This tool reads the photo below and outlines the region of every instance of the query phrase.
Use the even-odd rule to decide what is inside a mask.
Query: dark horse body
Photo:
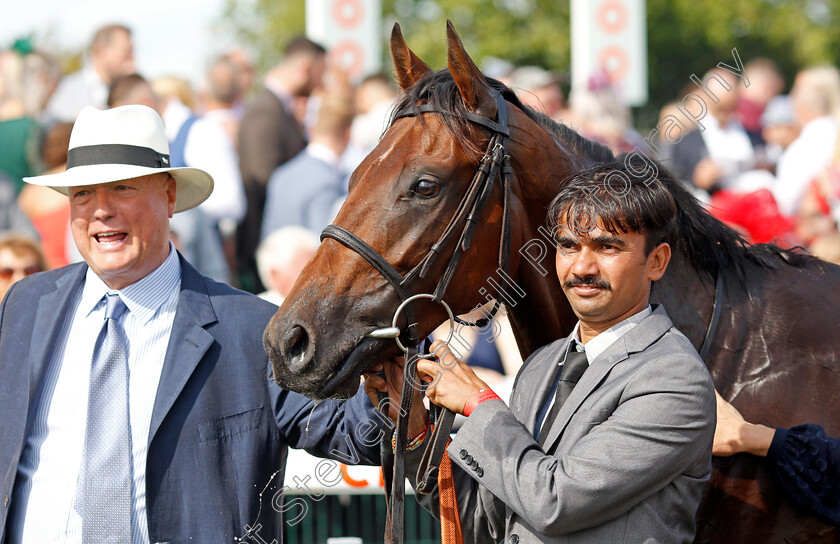
[[[512,92],[480,75],[451,27],[449,31],[449,70],[435,74],[407,48],[396,28],[391,44],[397,77],[405,93],[401,107],[427,102],[452,115],[433,113],[395,120],[377,147],[353,174],[349,196],[334,223],[356,234],[402,273],[415,266],[438,238],[464,194],[488,139],[485,132],[461,119],[467,110],[493,119],[497,113],[490,87],[500,90],[507,101],[511,133],[507,144],[514,176],[510,207],[512,216],[510,276],[525,295],[508,301],[509,313],[522,356],[570,332],[576,321],[553,272],[553,249],[538,229],[544,224],[546,209],[566,176],[612,158],[610,151],[523,107]],[[829,435],[839,436],[840,346],[834,339],[840,323],[840,268],[770,247],[743,247],[737,235],[705,213],[677,182],[671,182],[680,210],[680,237],[667,275],[655,285],[652,300],[664,304],[676,325],[700,348],[713,313],[716,277],[722,282],[722,316],[706,361],[719,392],[752,421],[778,427],[813,421],[824,425]],[[348,396],[356,390],[360,373],[374,363],[399,355],[393,341],[365,337],[374,329],[388,326],[400,300],[384,278],[360,256],[332,239],[324,241],[266,330],[265,341],[279,384],[313,397]],[[839,542],[840,532],[801,512],[784,496],[762,459],[742,455],[714,460],[714,471],[698,513],[698,542]],[[469,250],[465,253],[445,298],[456,313],[466,313],[484,301],[489,277],[500,285],[497,260],[502,218],[501,190],[494,186]],[[432,293],[453,248],[450,243],[426,275],[410,284],[414,293]],[[446,317],[438,305],[418,306],[420,335],[428,334]]]

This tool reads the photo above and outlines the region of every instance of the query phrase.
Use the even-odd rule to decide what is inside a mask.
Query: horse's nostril
[[[295,325],[286,336],[286,340],[284,344],[288,365],[293,369],[299,369],[304,367],[306,362],[305,356],[309,343],[308,335],[305,329],[299,325]]]

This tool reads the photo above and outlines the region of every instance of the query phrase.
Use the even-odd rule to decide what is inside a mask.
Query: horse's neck
[[[715,284],[711,280],[702,278],[686,261],[684,257],[675,252],[668,267],[667,272],[663,278],[654,283],[650,299],[652,303],[662,304],[676,327],[691,340],[692,344],[699,350],[706,334],[713,310],[715,291]]]
[[[516,279],[527,294],[516,306],[510,309],[511,323],[521,355],[525,359],[538,348],[570,333],[577,320],[554,274],[553,266],[550,267],[549,275],[544,277],[527,262],[523,262]]]
[[[526,123],[511,141],[509,149],[516,178],[514,191],[517,201],[523,207],[513,216],[518,218],[517,235],[512,247],[515,277],[526,293],[525,298],[510,310],[512,327],[521,353],[524,359],[540,347],[569,334],[577,321],[556,276],[555,261],[555,245],[544,227],[548,206],[559,191],[562,181],[573,172],[586,167],[592,161],[571,153],[569,147],[532,123]],[[533,256],[540,250],[545,252],[537,264]],[[521,252],[529,252],[531,259]]]
[[[548,202],[523,201],[524,209],[515,215],[520,219],[513,244],[512,251],[513,275],[526,294],[520,302],[510,309],[512,325],[521,355],[525,358],[538,348],[570,333],[577,320],[566,298],[556,274],[555,261],[555,246],[543,224]]]

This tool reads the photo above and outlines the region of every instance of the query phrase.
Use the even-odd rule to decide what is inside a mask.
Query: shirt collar
[[[612,326],[587,342],[584,346],[588,361],[591,365],[595,359],[616,341],[651,314],[652,310],[650,305],[639,312]],[[572,339],[581,344],[580,335],[580,322],[578,322],[572,332]]]
[[[294,113],[294,101],[293,97],[284,84],[279,80],[270,76],[266,76],[264,80],[264,86],[273,93],[284,106],[289,113]]]
[[[87,271],[79,308],[87,317],[99,307],[105,295],[109,293],[117,293],[130,311],[141,324],[145,324],[155,316],[162,305],[169,297],[174,289],[179,287],[181,276],[181,268],[177,253],[170,241],[170,251],[168,257],[160,266],[147,276],[121,290],[112,290],[89,266]]]
[[[340,170],[341,157],[331,149],[325,145],[317,142],[308,143],[306,150],[307,154],[314,158],[321,160],[332,167],[336,170]]]

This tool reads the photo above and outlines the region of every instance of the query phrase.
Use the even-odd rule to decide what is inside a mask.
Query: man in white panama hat
[[[363,392],[346,402],[328,401],[317,405],[274,384],[262,344],[262,331],[277,307],[200,275],[177,253],[168,238],[170,216],[200,204],[213,191],[212,177],[197,168],[170,168],[165,132],[158,114],[144,106],[126,106],[103,111],[88,107],[80,113],[71,136],[66,173],[25,179],[67,194],[71,205],[71,231],[85,262],[23,279],[8,292],[0,311],[0,468],[0,541],[8,543],[75,542],[93,543],[214,542],[282,540],[283,470],[288,447],[306,448],[312,453],[379,464],[379,449],[356,440],[354,429],[371,418],[373,407]]]

